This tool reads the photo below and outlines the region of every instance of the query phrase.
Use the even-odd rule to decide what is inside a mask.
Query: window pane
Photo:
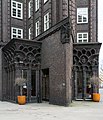
[[[49,13],[47,13],[44,17],[44,31],[48,29],[49,29]]]
[[[22,3],[20,2],[15,2],[17,1],[13,2],[12,3],[12,8],[11,6],[12,15],[11,13],[12,17],[23,19],[22,18]]]
[[[39,34],[39,21],[37,21],[36,24],[36,36],[40,35]]]
[[[18,3],[18,8],[22,9],[21,8],[21,4]]]
[[[16,3],[14,1],[13,3],[13,7],[16,7]]]
[[[47,16],[46,14],[45,19],[47,22]]]
[[[18,36],[18,38],[21,38],[21,36]]]
[[[84,39],[83,42],[87,42],[87,39]]]
[[[13,16],[16,16],[16,9],[13,8]]]
[[[87,23],[88,21],[88,8],[77,8],[77,23]]]
[[[21,10],[18,10],[18,17],[21,17]]]
[[[78,38],[82,38],[82,34],[80,34],[79,33]]]
[[[82,40],[78,40],[78,42],[82,42]]]
[[[18,34],[21,34],[21,30],[18,30]]]
[[[87,19],[84,15],[83,18],[83,22],[87,22]]]
[[[82,16],[79,15],[78,18],[78,22],[82,22]]]
[[[29,29],[29,39],[31,39],[31,26]]]
[[[13,38],[16,38],[16,35],[13,35]]]
[[[16,29],[13,29],[13,33],[17,34],[16,33]]]
[[[83,38],[87,38],[87,34],[83,34]]]
[[[22,34],[22,29],[16,28],[12,28],[12,35],[13,39],[14,37],[18,38],[22,38],[23,34],[22,36],[23,32]]]

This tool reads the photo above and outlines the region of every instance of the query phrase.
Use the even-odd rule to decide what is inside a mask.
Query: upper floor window
[[[44,30],[45,32],[48,28],[49,30],[49,14],[48,12],[45,16],[44,14]]]
[[[32,6],[31,8],[32,4],[32,1],[30,0],[28,4],[28,15],[29,19],[31,16],[31,10]]]
[[[23,17],[23,3],[12,0],[11,5],[11,16],[17,18],[22,19]]]
[[[29,39],[31,39],[31,26],[29,29]]]
[[[39,22],[38,20],[35,24],[36,28],[36,36],[40,35],[39,34]]]
[[[35,0],[35,10],[36,12],[39,8],[39,0]]]
[[[82,33],[77,33],[77,42],[80,43],[84,42],[88,42],[88,33],[86,32]]]
[[[88,23],[88,8],[77,8],[77,21],[78,25],[80,23]]]
[[[23,29],[17,28],[12,27],[11,32],[11,38],[23,38]]]
[[[44,0],[44,4],[45,3],[49,0]]]

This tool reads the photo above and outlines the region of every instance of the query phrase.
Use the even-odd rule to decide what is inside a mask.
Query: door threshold
[[[83,101],[83,99],[76,99],[76,101]]]
[[[76,99],[76,101],[92,101],[92,99]]]
[[[92,99],[84,99],[87,101],[92,101]]]

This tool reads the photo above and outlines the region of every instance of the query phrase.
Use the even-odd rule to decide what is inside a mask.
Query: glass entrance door
[[[81,71],[77,71],[79,72],[75,72],[75,96],[74,96],[76,100],[87,100],[91,99],[92,95],[91,97],[92,89],[90,81],[90,72],[85,72],[85,74]]]
[[[86,72],[86,99],[88,100],[92,98],[92,86],[90,80],[91,72]]]
[[[22,77],[26,79],[27,81],[28,82],[24,84],[23,89],[23,96],[24,94],[27,98],[27,102],[31,102],[36,101],[37,92],[36,81],[36,71],[34,70],[29,71],[31,70],[22,70]]]
[[[83,74],[80,70],[77,74],[77,99],[83,99]]]

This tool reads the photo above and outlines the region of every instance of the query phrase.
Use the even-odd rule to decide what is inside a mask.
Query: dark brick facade
[[[27,102],[41,102],[45,99],[49,101],[50,104],[65,105],[65,106],[71,103],[71,101],[77,97],[77,91],[78,87],[76,83],[78,79],[77,78],[77,74],[79,70],[78,68],[82,69],[79,71],[84,71],[84,66],[92,66],[90,62],[85,64],[79,64],[77,59],[81,56],[80,61],[82,58],[82,53],[86,59],[88,55],[88,62],[90,54],[95,60],[95,56],[98,58],[99,54],[100,45],[97,38],[97,21],[98,23],[97,14],[97,0],[49,0],[44,4],[44,0],[39,0],[39,9],[35,12],[35,0],[31,0],[31,18],[28,17],[28,4],[30,0],[14,0],[23,3],[23,19],[18,19],[11,16],[11,0],[0,0],[0,48],[0,89],[0,99],[10,101],[17,102],[16,98],[19,90],[14,87],[12,88],[14,82],[16,77],[21,75],[20,70],[24,69],[28,72],[27,78],[29,81],[27,85]],[[76,24],[77,20],[77,8],[81,8],[88,7],[88,23],[84,24]],[[11,27],[15,27],[23,29],[23,39],[17,39],[11,40]],[[77,32],[88,32],[88,38],[91,45],[88,43],[78,44],[77,41]],[[50,28],[44,32],[44,15],[49,12],[49,24]],[[31,87],[32,89],[32,76],[35,77],[36,83],[36,92],[34,97],[30,94],[32,94]],[[35,29],[35,24],[39,19],[40,34],[36,38]],[[86,94],[86,83],[85,85],[86,77],[83,72],[83,82],[84,88],[82,92],[84,98]],[[38,52],[38,47],[40,47],[40,53],[39,58],[37,57],[37,61],[34,60]],[[29,31],[28,31],[31,26],[31,40],[28,40],[29,36]],[[98,64],[96,64],[96,68],[95,70],[98,74]],[[40,42],[40,46],[36,46],[36,41]],[[32,75],[32,70],[36,71],[35,72],[35,76]],[[18,60],[15,65],[15,55]],[[15,49],[11,50],[13,45],[16,46]],[[23,61],[24,64],[20,63],[19,59]],[[91,50],[92,45],[96,46]],[[26,56],[23,58],[24,51]],[[34,44],[35,50],[32,50]],[[77,57],[75,51],[79,54]],[[85,56],[83,51],[87,52]],[[96,51],[95,54],[90,51]],[[29,52],[32,55],[28,57]],[[11,61],[11,58],[13,61],[9,63],[8,61]],[[85,49],[79,49],[79,47],[83,48]],[[8,53],[7,57],[4,55]],[[32,62],[32,58],[34,61],[36,62]],[[87,47],[89,49],[86,51]],[[76,57],[76,61],[75,60],[75,55]],[[13,74],[13,77],[10,75]],[[26,54],[26,50],[27,52],[28,54]],[[30,57],[33,56],[33,58]],[[76,65],[74,63],[76,62]],[[33,65],[33,67],[30,66]],[[92,70],[91,73],[92,75]],[[80,56],[79,55],[80,52]],[[3,54],[3,58],[2,57]],[[3,63],[2,62],[3,59]]]

